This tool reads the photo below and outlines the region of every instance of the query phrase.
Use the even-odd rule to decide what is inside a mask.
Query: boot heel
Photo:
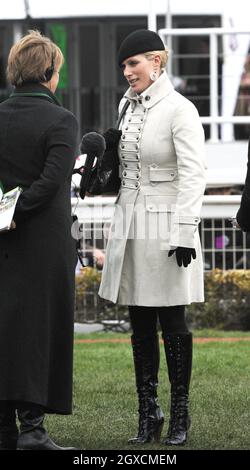
[[[159,423],[158,424],[156,430],[154,432],[153,437],[153,441],[155,442],[159,442],[161,437],[162,429],[163,431],[164,420],[163,420]]]

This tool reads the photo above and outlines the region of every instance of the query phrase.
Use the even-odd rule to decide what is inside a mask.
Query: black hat
[[[123,41],[119,49],[118,56],[118,61],[119,67],[126,58],[139,54],[151,51],[165,50],[164,44],[159,36],[156,32],[148,30],[143,29],[137,30],[128,35]]]

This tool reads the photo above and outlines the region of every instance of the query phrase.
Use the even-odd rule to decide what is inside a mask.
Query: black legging
[[[129,306],[129,310],[130,320],[134,336],[144,336],[153,335],[157,333],[157,319],[159,318],[160,325],[162,330],[163,334],[169,334],[186,333],[189,331],[186,323],[185,314],[185,305],[177,305],[179,306],[163,307],[151,307],[133,306]]]

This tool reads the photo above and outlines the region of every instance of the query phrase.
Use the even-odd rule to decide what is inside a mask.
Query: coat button
[[[139,183],[136,183],[135,186],[137,189],[139,185]]]
[[[125,130],[128,130],[128,127],[126,127]]]
[[[145,98],[146,101],[149,101],[151,98],[148,94]]]
[[[125,181],[122,181],[122,185],[124,186],[125,185]]]
[[[141,122],[143,122],[143,118],[141,118]]]
[[[123,134],[122,139],[125,139],[125,135],[124,136]]]
[[[131,118],[130,119],[129,117],[128,122],[131,122]]]
[[[121,145],[121,148],[124,149],[126,147],[123,145]]]
[[[126,169],[128,166],[128,164],[125,163],[124,166]]]
[[[127,176],[127,172],[125,170],[123,173],[123,176]]]

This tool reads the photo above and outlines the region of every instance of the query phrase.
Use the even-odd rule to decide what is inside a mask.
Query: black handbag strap
[[[130,101],[128,100],[127,99],[118,117],[117,123],[116,124],[116,128],[119,129],[119,126],[130,104]]]

